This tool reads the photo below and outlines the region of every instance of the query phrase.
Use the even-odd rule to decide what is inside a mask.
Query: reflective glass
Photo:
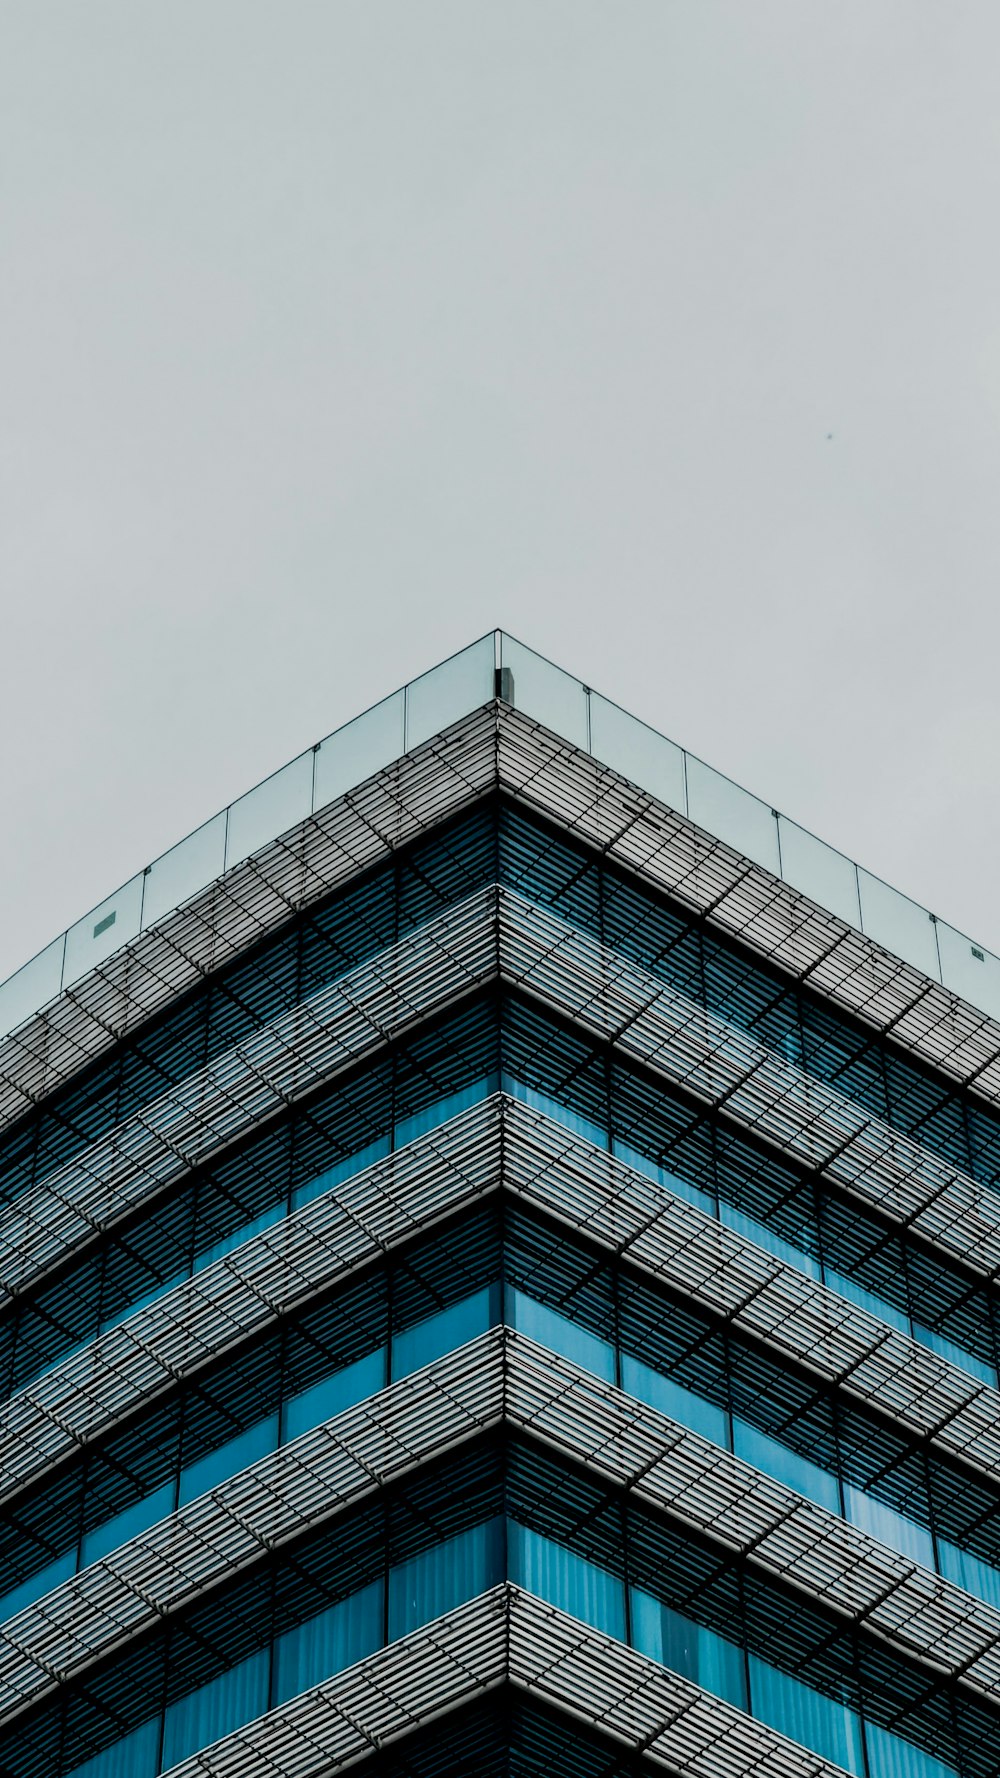
[[[367,779],[401,756],[404,750],[404,692],[400,690],[337,731],[321,743],[315,757],[315,806],[317,810]]]
[[[293,1209],[297,1209],[330,1191],[347,1179],[383,1158],[391,1151],[391,1138],[387,1135],[377,1139],[293,1191],[292,1199]]]
[[[937,937],[940,954],[942,979],[948,987],[995,1017],[1000,1019],[1000,959],[942,921],[937,922]]]
[[[501,1519],[494,1519],[424,1551],[410,1560],[394,1567],[389,1573],[388,1632],[390,1641],[403,1636],[458,1606],[498,1583],[502,1576],[503,1530]]]
[[[0,1035],[6,1035],[44,1006],[57,997],[61,988],[65,941],[62,935],[0,986]]]
[[[598,1148],[607,1149],[608,1143],[607,1128],[571,1108],[552,1096],[525,1084],[506,1072],[503,1076],[503,1090],[522,1103],[551,1117],[564,1127],[573,1131]]]
[[[205,1493],[278,1447],[278,1415],[274,1414],[266,1417],[198,1460],[186,1466],[180,1474],[179,1500],[181,1505]]]
[[[392,1342],[392,1380],[406,1376],[437,1358],[456,1349],[491,1326],[491,1291],[487,1287],[412,1326],[394,1335]]]
[[[273,1205],[256,1217],[234,1229],[207,1248],[200,1251],[195,1262],[195,1271],[202,1270],[219,1258],[241,1246],[245,1242],[287,1216],[286,1204],[282,1203]]]
[[[865,1728],[870,1778],[957,1778],[957,1768],[945,1763],[900,1737],[871,1722],[866,1722]]]
[[[854,862],[784,816],[779,816],[781,871],[784,880],[855,927],[860,926],[860,904],[856,866]]]
[[[846,1516],[850,1522],[900,1553],[929,1568],[934,1569],[934,1539],[929,1531],[891,1507],[852,1485],[844,1483],[844,1494]]]
[[[386,1385],[386,1351],[380,1347],[286,1401],[283,1410],[283,1439],[291,1440],[321,1424],[379,1391]]]
[[[406,686],[406,750],[410,751],[455,721],[493,698],[495,642],[493,632]]]
[[[503,633],[501,640],[501,663],[513,676],[513,705],[583,750],[589,747],[589,727],[586,692],[578,680]]]
[[[623,1162],[704,1211],[707,1215],[716,1216],[715,1200],[710,1194],[694,1186],[677,1174],[664,1167],[658,1165],[632,1146],[612,1137],[612,1153]]]
[[[965,1590],[1000,1610],[1000,1570],[976,1557],[970,1552],[939,1538],[938,1543],[939,1568],[943,1576]]]
[[[751,1708],[754,1715],[786,1736],[850,1772],[859,1775],[865,1772],[861,1722],[855,1711],[815,1690],[751,1654],[749,1660]]]
[[[913,1337],[920,1343],[973,1376],[995,1388],[999,1385],[996,1368],[944,1336],[914,1320],[912,1324]]]
[[[225,864],[226,812],[222,811],[154,862],[147,871],[143,903],[143,926],[147,927],[175,909],[223,872]]]
[[[268,1704],[269,1652],[260,1650],[186,1697],[169,1706],[165,1712],[162,1765],[165,1770],[264,1713]]]
[[[395,1126],[393,1147],[400,1148],[482,1100],[495,1086],[488,1077],[474,1082],[443,1098],[432,1102],[413,1115],[398,1120]]]
[[[89,1565],[172,1513],[175,1505],[175,1483],[171,1481],[133,1504],[122,1512],[84,1535],[81,1546],[81,1566]]]
[[[159,1717],[144,1724],[136,1731],[115,1742],[96,1756],[72,1768],[72,1778],[151,1778],[158,1771]]]
[[[690,817],[696,823],[775,874],[780,875],[776,818],[768,806],[704,763],[688,755],[688,800]]]
[[[824,1281],[829,1288],[906,1334],[910,1334],[910,1321],[908,1316],[884,1298],[877,1295],[853,1279],[827,1266],[824,1270]]]
[[[639,1651],[740,1709],[746,1710],[746,1672],[743,1651],[735,1644],[669,1608],[653,1595],[633,1586],[630,1590],[632,1642]]]
[[[383,1630],[383,1582],[376,1581],[276,1639],[274,1655],[274,1702],[280,1703],[334,1675],[381,1647]]]
[[[73,1575],[77,1566],[75,1548],[70,1550],[16,1586],[0,1596],[0,1622],[4,1622]]]
[[[230,868],[308,816],[312,807],[313,754],[311,750],[298,757],[230,806],[226,845],[226,868]]]
[[[139,874],[67,931],[63,983],[64,987],[81,978],[139,932],[140,926],[144,878]]]
[[[933,979],[939,979],[939,967],[934,925],[927,911],[880,880],[859,869],[862,927],[867,935],[900,958],[909,962]]]
[[[529,1528],[513,1521],[508,1525],[508,1555],[510,1578],[532,1594],[612,1637],[625,1640],[625,1606],[623,1582],[604,1569]]]
[[[725,1410],[666,1377],[627,1353],[623,1353],[621,1361],[622,1388],[629,1394],[723,1448],[729,1445],[728,1418]]]
[[[594,756],[678,811],[686,812],[684,757],[682,749],[617,706],[595,693],[590,693],[591,749]]]
[[[545,1305],[509,1286],[505,1293],[505,1323],[609,1382],[615,1382],[615,1353],[613,1345]]]
[[[749,1241],[765,1249],[797,1270],[815,1279],[820,1278],[820,1267],[812,1256],[788,1242],[774,1232],[768,1225],[746,1215],[724,1200],[719,1205],[719,1221],[742,1235]]]
[[[837,1514],[841,1512],[840,1491],[837,1477],[751,1424],[734,1415],[733,1426],[734,1449],[737,1456],[801,1494]]]

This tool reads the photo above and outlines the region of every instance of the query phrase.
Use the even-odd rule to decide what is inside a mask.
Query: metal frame
[[[510,1329],[495,1329],[266,1457],[74,1577],[6,1623],[0,1655],[0,1715],[5,1721],[205,1592],[394,1480],[503,1421],[671,1520],[678,1521],[949,1680],[1000,1705],[1000,1613],[656,1411]]]
[[[491,1190],[506,1189],[631,1263],[796,1365],[894,1420],[908,1432],[1000,1484],[1000,1394],[776,1257],[538,1111],[497,1094],[374,1165],[249,1241],[29,1384],[0,1408],[0,1470],[2,1493],[12,1495],[145,1401],[197,1370],[235,1343],[410,1236]]]
[[[290,917],[486,791],[499,788],[531,806],[680,904],[994,1106],[1000,1105],[1000,1024],[626,779],[512,707],[497,702],[474,712],[230,870],[176,912],[150,927],[0,1043],[0,1128],[14,1120],[150,1016]]]

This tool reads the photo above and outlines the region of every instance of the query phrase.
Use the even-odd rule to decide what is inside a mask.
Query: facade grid
[[[831,909],[594,756],[593,739],[560,734],[524,710],[508,666],[454,720],[435,729],[418,700],[403,701],[402,751],[338,793],[134,932],[0,1041],[0,1767],[3,1778],[156,1778],[160,1774],[568,1774],[591,1778],[659,1771],[710,1778],[995,1778],[1000,1760],[1000,1024]]]

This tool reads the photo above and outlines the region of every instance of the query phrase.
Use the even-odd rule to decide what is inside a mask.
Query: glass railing
[[[507,701],[638,784],[903,959],[993,1016],[1000,1019],[1000,958],[589,687],[502,631],[489,633],[329,735],[224,809],[138,873],[0,985],[0,1035],[11,1031],[141,932],[180,906],[220,874],[445,727],[493,698],[497,685]]]

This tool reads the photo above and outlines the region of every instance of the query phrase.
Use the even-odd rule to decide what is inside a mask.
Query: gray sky
[[[287,0],[0,0],[0,635],[0,978],[164,847],[305,745],[493,624],[504,625],[994,948],[1000,948],[998,796],[1000,607],[1000,136],[998,0]]]

